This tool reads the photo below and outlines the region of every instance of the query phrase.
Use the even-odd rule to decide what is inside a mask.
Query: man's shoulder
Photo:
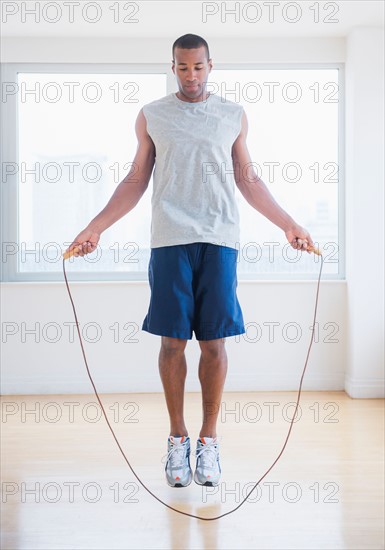
[[[170,103],[172,100],[172,95],[171,93],[164,96],[162,97],[154,100],[143,105],[143,108],[151,107],[155,107],[162,106],[165,104]]]
[[[220,95],[216,94],[212,94],[212,96],[215,102],[218,106],[223,106],[224,108],[228,108],[234,110],[238,110],[242,111],[243,107],[240,103],[238,103]]]

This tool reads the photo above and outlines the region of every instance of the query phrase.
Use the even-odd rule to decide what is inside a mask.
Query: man
[[[151,254],[149,265],[149,279],[151,290],[150,304],[142,329],[161,336],[159,368],[170,419],[170,430],[165,471],[168,484],[174,488],[190,485],[193,476],[190,464],[190,440],[183,416],[184,388],[187,369],[184,349],[194,330],[201,350],[199,377],[202,389],[203,421],[197,442],[194,481],[201,485],[218,486],[221,474],[216,426],[227,369],[225,337],[245,333],[242,314],[236,293],[237,281],[236,270],[239,236],[239,215],[233,195],[234,181],[244,197],[252,206],[284,231],[286,238],[294,248],[305,250],[314,245],[309,233],[295,222],[276,202],[264,184],[250,168],[251,160],[246,143],[248,123],[242,106],[207,92],[207,82],[212,65],[207,42],[200,36],[188,33],[174,41],[172,67],[178,86],[178,91],[146,105],[139,112],[136,123],[138,145],[132,169],[116,189],[107,205],[75,239],[68,250],[76,247],[75,256],[82,256],[95,250],[102,232],[134,208],[147,188],[154,167],[154,184],[152,201]]]

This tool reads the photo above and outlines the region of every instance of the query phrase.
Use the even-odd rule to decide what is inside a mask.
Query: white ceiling
[[[2,37],[119,37],[132,38],[159,37],[176,38],[186,33],[196,33],[208,39],[212,37],[312,37],[344,37],[356,26],[384,26],[384,0],[346,0],[330,2],[312,0],[292,2],[286,1],[275,2],[266,0],[256,1],[221,2],[181,1],[144,1],[128,2],[124,0],[96,0],[43,1],[28,0],[16,2],[2,2]],[[26,14],[25,10],[33,10],[36,5],[40,21],[36,22],[35,16]],[[236,7],[239,13],[239,21],[235,22],[235,16],[227,12]],[[101,16],[99,21],[94,23],[87,22],[87,16],[92,19],[98,12]],[[74,21],[70,21],[70,9],[68,4],[74,4]],[[217,10],[204,20],[204,10]],[[315,22],[315,7],[319,6],[319,22]],[[246,20],[256,18],[259,9],[260,20],[253,23]],[[112,6],[119,4],[119,14],[115,11],[116,22]],[[284,19],[294,19],[297,13],[299,18],[297,22],[289,22]],[[274,7],[274,21],[270,22],[269,17]],[[7,14],[7,10],[15,9],[19,10],[14,14]],[[82,10],[88,5],[88,10],[83,18]],[[124,22],[124,18],[138,20],[135,22]],[[50,22],[46,19],[54,19],[58,15],[58,22]],[[326,22],[328,16],[338,22]],[[133,9],[137,10],[136,14],[130,15]],[[300,11],[296,11],[295,5],[299,6]]]

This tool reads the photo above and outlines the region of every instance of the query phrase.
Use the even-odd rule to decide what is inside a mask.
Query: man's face
[[[174,53],[175,61],[172,65],[172,69],[176,77],[180,94],[183,100],[190,101],[203,101],[206,97],[206,85],[209,74],[212,68],[212,61],[207,59],[206,50],[204,46],[194,49],[186,49],[176,48]]]

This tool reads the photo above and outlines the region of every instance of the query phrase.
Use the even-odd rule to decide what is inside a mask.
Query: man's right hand
[[[93,230],[89,228],[85,228],[82,232],[79,233],[71,244],[66,250],[65,252],[69,252],[74,250],[73,256],[83,256],[92,252],[96,249],[98,243],[100,238],[100,234]]]

